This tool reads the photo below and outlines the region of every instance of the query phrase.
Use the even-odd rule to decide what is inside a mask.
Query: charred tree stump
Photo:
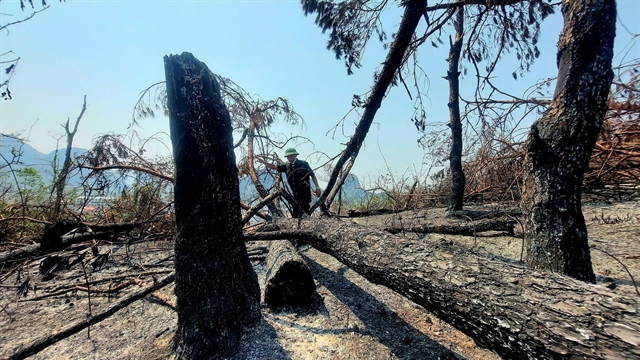
[[[244,328],[260,319],[260,291],[257,277],[251,266],[242,235],[239,190],[230,119],[229,114],[221,99],[219,85],[206,65],[189,53],[164,56],[171,137],[175,162],[175,202],[176,224],[175,259],[178,324],[172,347],[180,359],[206,359],[230,356],[237,351]]]
[[[336,258],[372,282],[384,285],[422,306],[471,337],[480,345],[490,348],[508,359],[640,359],[640,304],[637,299],[613,293],[604,287],[588,284],[556,273],[538,272],[519,265],[469,253],[446,244],[425,243],[343,221],[319,219],[311,221],[302,221],[300,230],[296,230],[297,222],[283,219],[278,222],[279,227],[297,231],[302,241]]]
[[[270,242],[268,255],[266,261],[267,271],[265,284],[264,299],[265,304],[270,307],[297,306],[303,306],[309,304],[315,291],[315,283],[312,275],[306,263],[300,255],[294,245],[288,240],[275,240]]]

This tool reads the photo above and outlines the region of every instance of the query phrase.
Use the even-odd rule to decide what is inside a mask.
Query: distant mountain
[[[361,185],[357,176],[350,173],[346,178],[341,190],[342,190],[342,203],[349,203],[358,202],[364,199],[367,195],[366,190],[362,189]],[[333,201],[337,201],[337,199]]]
[[[59,168],[63,165],[65,153],[65,149],[61,149],[45,154],[41,153],[30,145],[17,138],[0,133],[0,154],[5,158],[0,160],[0,167],[2,172],[6,171],[5,165],[7,161],[13,161],[18,162],[11,165],[14,170],[19,170],[26,167],[30,167],[36,169],[43,179],[45,183],[49,184],[53,178],[53,164],[55,159]],[[78,148],[72,148],[71,154],[74,157],[82,155],[88,152],[88,149]],[[81,180],[77,177],[71,177],[69,185],[79,185]]]
[[[63,163],[65,150],[61,149],[44,154],[38,151],[30,145],[14,137],[0,134],[0,153],[6,160],[0,158],[0,174],[9,171],[5,166],[7,161],[14,159],[19,162],[11,165],[14,170],[18,170],[27,167],[35,168],[42,177],[45,183],[49,185],[53,178],[53,173],[52,164],[57,155],[58,166],[61,167]],[[342,189],[342,199],[343,203],[351,203],[359,201],[366,197],[366,192],[361,188],[358,177],[350,173],[346,179]],[[239,184],[240,197],[243,202],[249,203],[253,202],[258,198],[256,189],[251,180],[248,176],[240,179]],[[272,188],[274,181],[273,174],[263,171],[258,175],[265,188]],[[76,157],[87,153],[88,149],[78,148],[72,148],[72,156]],[[72,176],[69,182],[69,186],[76,186],[80,184],[82,180],[79,175]],[[337,197],[334,201],[338,201]]]

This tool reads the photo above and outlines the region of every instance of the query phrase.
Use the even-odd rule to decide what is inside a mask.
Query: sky
[[[133,108],[143,89],[164,79],[163,55],[191,52],[215,73],[231,79],[250,93],[265,99],[285,96],[304,119],[305,127],[281,123],[275,124],[274,131],[307,138],[309,142],[295,143],[301,159],[308,159],[313,167],[320,166],[327,158],[336,156],[352,134],[359,117],[353,111],[338,128],[337,132],[332,131],[349,112],[353,94],[364,94],[372,87],[374,74],[384,60],[386,52],[378,42],[372,40],[363,57],[362,67],[349,76],[342,61],[326,48],[328,37],[314,23],[314,16],[304,16],[298,0],[237,0],[217,1],[137,0],[125,1],[85,0],[60,2],[48,0],[49,8],[23,23],[11,26],[0,33],[0,47],[1,61],[21,57],[10,85],[14,100],[0,102],[0,133],[20,135],[42,153],[55,150],[56,140],[65,134],[61,125],[68,119],[75,120],[81,111],[83,96],[87,95],[87,107],[74,141],[74,146],[89,148],[97,135],[108,133],[126,134],[132,119]],[[403,87],[393,87],[382,104],[352,172],[374,184],[381,175],[399,183],[403,177],[428,177],[433,162],[417,142],[419,136],[411,120],[414,104]],[[495,80],[519,96],[538,79],[556,76],[556,45],[562,26],[562,16],[558,12],[543,23],[540,43],[541,55],[526,78],[515,80],[510,75],[518,66],[508,58],[501,64]],[[432,123],[448,122],[448,84],[445,79],[447,50],[445,45],[438,49],[426,44],[419,52],[419,60],[428,75],[427,118]],[[640,34],[640,0],[619,0],[615,63],[640,57],[639,45],[629,47],[632,34]],[[163,116],[143,119],[135,130],[144,137],[163,132],[168,145],[169,119]],[[1,0],[0,5],[0,26],[29,15],[31,11],[20,12],[18,0]],[[383,20],[385,31],[391,36],[400,22],[401,12],[396,3],[385,13]],[[474,82],[470,77],[462,80],[463,89],[470,89]],[[161,154],[170,151],[159,145],[153,151]],[[321,182],[328,180],[326,173],[317,171]]]

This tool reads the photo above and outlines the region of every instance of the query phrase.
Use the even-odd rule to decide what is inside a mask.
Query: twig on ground
[[[592,246],[592,250],[593,249],[597,250],[611,257],[615,260],[622,266],[629,276],[634,286],[635,290],[635,291],[640,297],[640,292],[633,276],[624,263],[621,262],[617,257],[606,251],[602,249]]]
[[[84,260],[79,261],[81,264],[83,273],[87,287],[88,310],[88,317],[92,317],[91,298],[91,290],[89,285],[89,281],[86,270],[86,266]],[[87,338],[90,338],[90,326],[87,326]]]
[[[175,273],[171,273],[153,284],[135,293],[128,295],[105,310],[68,326],[57,332],[39,339],[14,353],[9,359],[22,359],[31,356],[60,341],[67,338],[76,333],[91,325],[99,322],[107,318],[115,313],[119,310],[157,290],[169,284],[175,280]]]
[[[52,291],[41,296],[19,300],[22,302],[37,301],[46,298],[64,294],[70,291],[87,291],[87,288],[71,284],[73,285],[68,285],[45,289]],[[144,272],[132,273],[124,274],[116,276],[93,280],[88,283],[88,285],[93,285],[101,283],[124,279],[132,277],[138,277],[142,276],[167,273],[174,271],[171,269],[164,269],[160,270],[156,270]],[[112,293],[117,292],[134,282],[130,281],[125,281],[115,286],[109,285],[109,288],[106,289],[94,288],[90,290],[94,293]]]

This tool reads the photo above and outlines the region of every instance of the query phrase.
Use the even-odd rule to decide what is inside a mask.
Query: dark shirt
[[[285,173],[287,177],[287,181],[291,188],[294,193],[299,192],[305,189],[310,189],[310,183],[309,178],[314,175],[313,171],[310,166],[307,162],[302,160],[296,159],[295,163],[287,163],[283,165],[278,165],[278,171]]]

